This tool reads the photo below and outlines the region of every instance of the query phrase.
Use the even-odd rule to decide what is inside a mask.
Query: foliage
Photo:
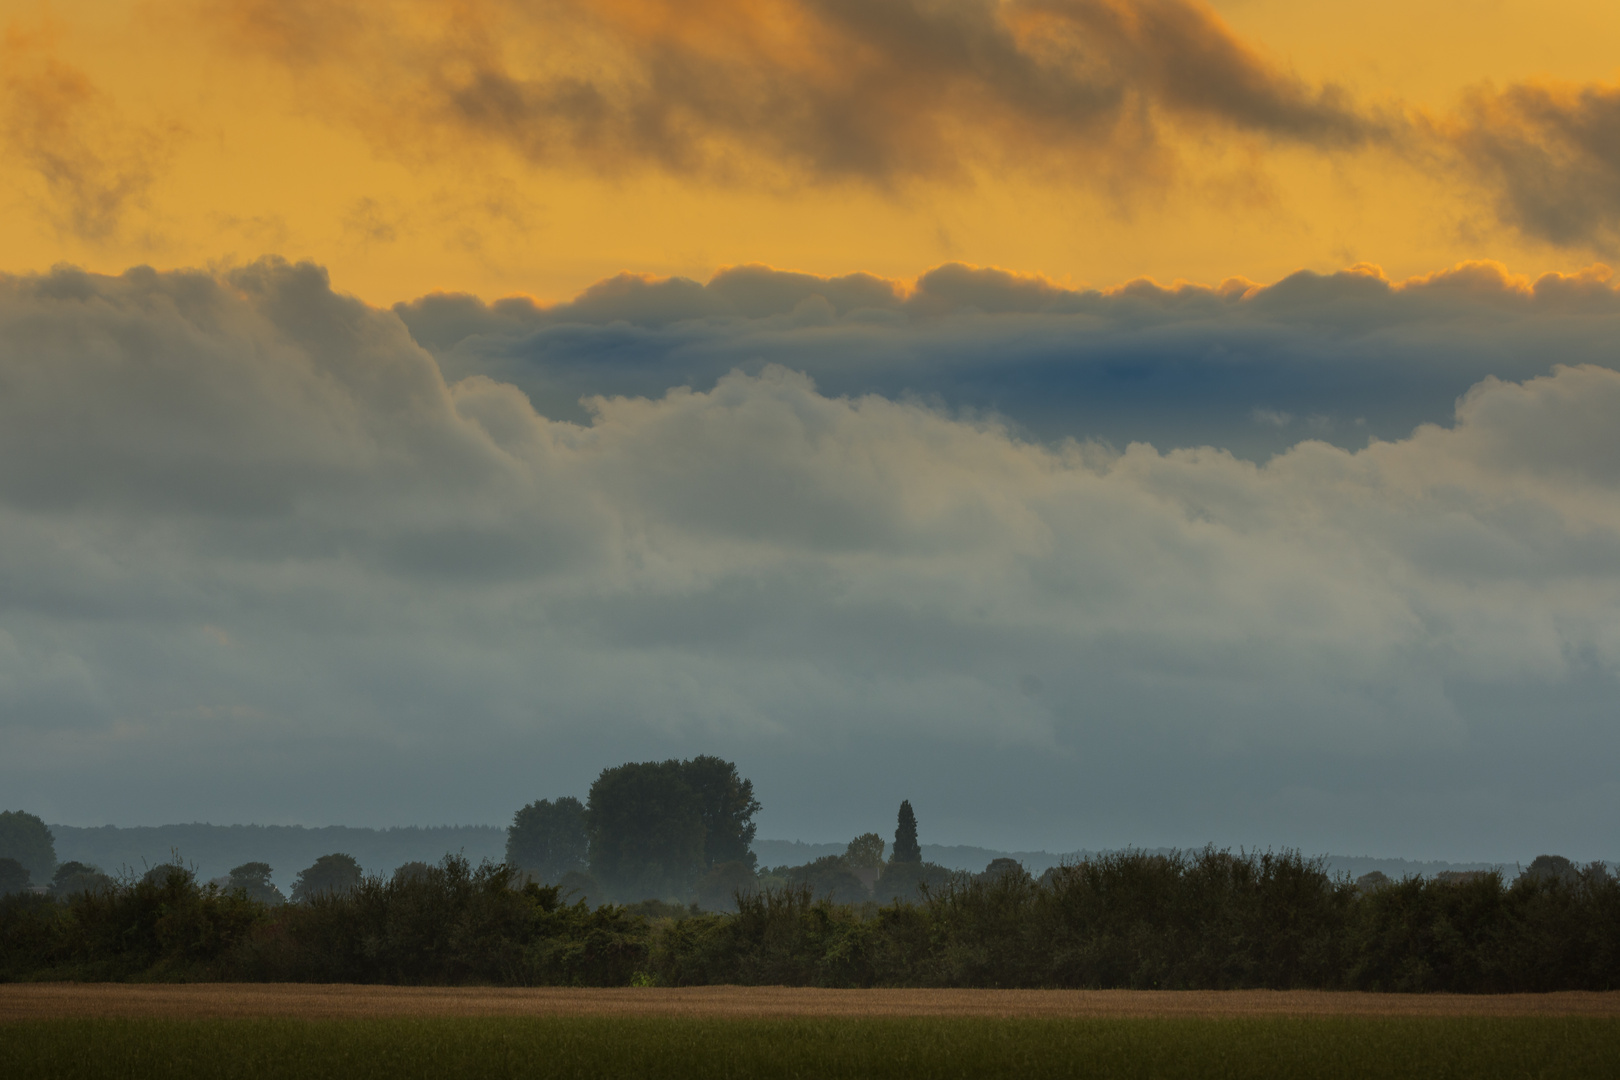
[[[0,858],[0,896],[23,892],[29,889],[31,882],[31,876],[28,869],[20,862],[12,857]]]
[[[850,841],[843,857],[846,865],[855,870],[880,869],[883,865],[883,857],[885,842],[879,834],[869,832],[856,837]]]
[[[110,888],[74,892],[62,897],[13,897],[0,902],[0,979],[37,978],[102,980],[220,978],[231,973],[218,961],[264,917],[266,908],[239,894],[224,893],[212,886],[200,886],[185,868],[164,863],[136,880]]]
[[[866,902],[871,896],[865,884],[850,868],[843,856],[825,856],[809,863],[794,867],[778,867],[770,871],[769,878],[771,884],[780,888],[807,890],[812,897],[827,899],[836,904],[858,904]]]
[[[293,903],[307,903],[325,895],[346,893],[359,887],[363,879],[363,871],[354,858],[342,852],[320,856],[314,864],[300,872],[295,879],[291,895]]]
[[[680,901],[690,897],[700,876],[717,862],[743,862],[752,869],[756,859],[749,849],[756,831],[751,817],[759,810],[750,782],[739,777],[733,764],[713,757],[699,757],[686,761],[630,763],[603,771],[590,789],[585,809],[591,873],[612,896],[627,899],[651,897]]]
[[[683,763],[684,779],[695,795],[704,829],[703,865],[707,867],[729,862],[742,862],[752,871],[758,861],[751,849],[757,827],[752,819],[762,806],[754,797],[752,782],[739,776],[735,764],[711,755],[700,755]]]
[[[391,876],[394,881],[405,881],[420,878],[429,873],[432,868],[426,861],[414,860],[403,864],[397,867]]]
[[[229,890],[239,890],[252,900],[268,905],[278,905],[286,902],[284,896],[271,880],[272,869],[269,864],[262,862],[249,862],[235,867],[230,871],[226,886]]]
[[[1391,884],[1391,879],[1381,871],[1374,870],[1357,878],[1355,884],[1357,889],[1364,892],[1375,890]]]
[[[606,901],[606,893],[598,880],[587,871],[571,871],[563,876],[557,884],[560,896],[569,903],[583,902],[591,906],[597,906]]]
[[[505,862],[533,875],[540,881],[554,883],[570,872],[584,869],[587,863],[588,841],[584,808],[576,797],[560,797],[555,802],[541,799],[518,810],[508,831]]]
[[[1599,864],[1576,869],[1573,878],[1520,876],[1510,887],[1495,873],[1455,882],[1413,878],[1368,889],[1326,875],[1320,863],[1291,852],[1250,854],[1208,849],[1166,855],[1127,851],[1061,867],[1035,881],[1014,864],[927,885],[916,902],[841,903],[803,883],[734,891],[735,914],[706,914],[691,906],[650,899],[629,908],[569,903],[560,886],[540,886],[510,867],[452,858],[342,891],[319,891],[300,904],[266,906],[239,890],[198,884],[184,867],[169,865],[111,888],[53,897],[25,893],[0,899],[0,979],[196,979],[430,983],[629,985],[638,974],[663,986],[719,983],[854,986],[1229,988],[1305,988],[1488,993],[1620,989],[1620,880]],[[929,870],[929,864],[891,863],[883,880]]]
[[[925,898],[930,892],[939,890],[953,879],[953,872],[937,864],[918,861],[912,862],[891,860],[885,867],[873,890],[874,899],[883,902],[916,902]]]
[[[1544,882],[1557,881],[1572,883],[1579,879],[1579,870],[1567,857],[1545,854],[1536,857],[1520,876],[1530,880]]]
[[[49,887],[49,895],[61,897],[88,891],[102,891],[114,887],[114,880],[94,865],[73,861],[58,865]]]
[[[715,864],[698,883],[695,901],[700,908],[714,912],[730,912],[736,910],[736,896],[749,895],[757,891],[758,883],[754,870],[742,860]]]
[[[488,862],[475,869],[464,859],[448,855],[438,867],[389,879],[367,878],[351,891],[318,893],[305,903],[282,908],[229,957],[241,978],[270,981],[373,982],[420,984],[585,985],[625,985],[646,956],[647,925],[615,908],[564,904],[557,887],[526,883],[520,888],[516,869]]]
[[[909,800],[904,800],[899,808],[897,826],[891,857],[891,863],[918,863],[922,861],[920,846],[918,842],[917,821]]]
[[[27,870],[32,881],[42,884],[50,881],[56,864],[54,838],[45,823],[38,816],[22,811],[0,811],[0,858],[14,859]]]

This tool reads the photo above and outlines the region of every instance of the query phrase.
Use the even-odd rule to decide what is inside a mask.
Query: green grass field
[[[1620,1066],[1620,1021],[1564,1018],[1483,1019],[1473,1018],[1393,1019],[1335,1018],[1060,1020],[916,1019],[912,1020],[594,1018],[310,1020],[52,1020],[0,1024],[0,1059],[5,1077],[295,1078],[345,1080],[476,1077],[836,1078],[841,1077],[1120,1077],[1143,1078],[1353,1077],[1492,1078],[1614,1077]]]

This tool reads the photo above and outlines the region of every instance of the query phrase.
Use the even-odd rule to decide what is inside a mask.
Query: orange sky
[[[380,304],[438,289],[562,298],[618,270],[706,277],[720,266],[755,261],[827,274],[861,270],[904,278],[946,260],[1004,266],[1074,284],[1112,284],[1132,277],[1273,280],[1297,268],[1331,269],[1366,260],[1404,277],[1474,258],[1497,258],[1523,273],[1573,269],[1608,255],[1601,237],[1554,235],[1505,215],[1480,151],[1454,135],[1469,94],[1521,84],[1612,84],[1620,11],[1613,3],[1226,0],[1209,8],[1096,0],[1082,29],[1146,11],[1214,26],[1310,109],[1333,83],[1361,115],[1393,117],[1420,135],[1340,144],[1206,115],[1207,86],[1184,86],[1184,59],[1158,57],[1161,23],[1121,31],[1134,49],[1113,73],[1151,119],[1151,149],[1128,124],[1067,143],[1057,120],[1004,85],[994,56],[983,80],[954,83],[935,66],[883,76],[911,46],[889,53],[805,16],[813,5],[619,3],[596,5],[587,19],[565,2],[515,12],[499,2],[413,0],[361,6],[185,0],[3,0],[5,81],[0,86],[0,271],[33,271],[64,260],[111,272],[142,261],[163,267],[242,261],[270,251],[327,264],[338,286]],[[677,76],[707,114],[690,145],[638,145],[622,131],[558,154],[531,142],[536,105],[514,122],[482,114],[448,122],[441,97],[495,63],[521,86],[628,85],[667,61],[670,41],[702,61]],[[1022,48],[1053,70],[1051,30],[1029,3],[1006,17]],[[781,117],[746,96],[786,88]],[[848,124],[816,143],[793,125]],[[864,73],[872,90],[840,94],[845,72]],[[737,55],[747,59],[712,85],[702,79]],[[874,146],[895,156],[887,165],[856,160]],[[792,110],[805,102],[834,103],[813,116]]]

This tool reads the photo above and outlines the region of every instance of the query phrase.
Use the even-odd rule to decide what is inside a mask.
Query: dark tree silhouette
[[[754,797],[752,783],[738,774],[735,764],[713,756],[703,755],[684,762],[682,768],[685,780],[696,796],[704,829],[704,864],[706,868],[723,863],[740,862],[753,869],[758,861],[751,849],[757,827],[751,819],[762,807]]]
[[[703,866],[705,839],[701,810],[696,795],[687,783],[679,760],[631,763],[604,770],[593,784],[587,798],[586,817],[590,842],[590,871],[612,895],[621,899],[678,898],[689,892]]]
[[[1571,884],[1579,880],[1579,872],[1571,861],[1565,856],[1543,854],[1536,857],[1521,873],[1521,878],[1548,884],[1555,882],[1567,884]]]
[[[896,833],[890,861],[894,863],[920,863],[922,858],[917,836],[917,824],[915,814],[908,800],[904,800],[900,806]]]
[[[30,875],[28,869],[20,862],[14,858],[0,856],[0,896],[26,891],[30,886]]]
[[[43,821],[35,815],[21,811],[0,811],[0,858],[13,858],[26,869],[34,882],[45,883],[50,881],[56,864],[53,836]]]
[[[269,864],[262,862],[248,862],[230,870],[227,889],[243,891],[249,898],[262,903],[273,905],[285,903],[285,898],[278,888],[271,881],[272,869]]]
[[[357,887],[361,882],[363,874],[361,868],[353,857],[342,852],[320,856],[314,864],[299,873],[294,882],[291,898],[296,903],[307,902],[318,895],[347,893]]]
[[[508,831],[505,860],[507,864],[529,873],[546,883],[556,883],[568,872],[585,869],[588,856],[588,837],[583,806],[577,798],[564,796],[555,801],[539,800],[518,810]]]
[[[96,866],[76,861],[69,861],[58,866],[49,887],[50,896],[64,897],[82,893],[107,891],[114,887],[113,879],[104,873]]]
[[[630,763],[603,771],[589,791],[585,812],[591,873],[611,895],[624,900],[651,898],[684,900],[690,895],[700,876],[716,863],[740,862],[751,869],[757,861],[750,848],[756,829],[751,817],[761,808],[753,796],[752,783],[739,776],[733,763],[707,756],[684,761]]]

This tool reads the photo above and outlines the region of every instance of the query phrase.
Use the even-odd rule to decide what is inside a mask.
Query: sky
[[[193,821],[371,825],[503,822],[533,798],[583,794],[604,765],[706,752],[736,761],[761,798],[760,835],[821,841],[890,830],[899,799],[913,801],[925,840],[1023,850],[1206,844],[1456,860],[1615,859],[1620,795],[1620,287],[1609,268],[1620,245],[1620,11],[1613,4],[1232,0],[542,0],[0,0],[0,802],[73,825]]]

